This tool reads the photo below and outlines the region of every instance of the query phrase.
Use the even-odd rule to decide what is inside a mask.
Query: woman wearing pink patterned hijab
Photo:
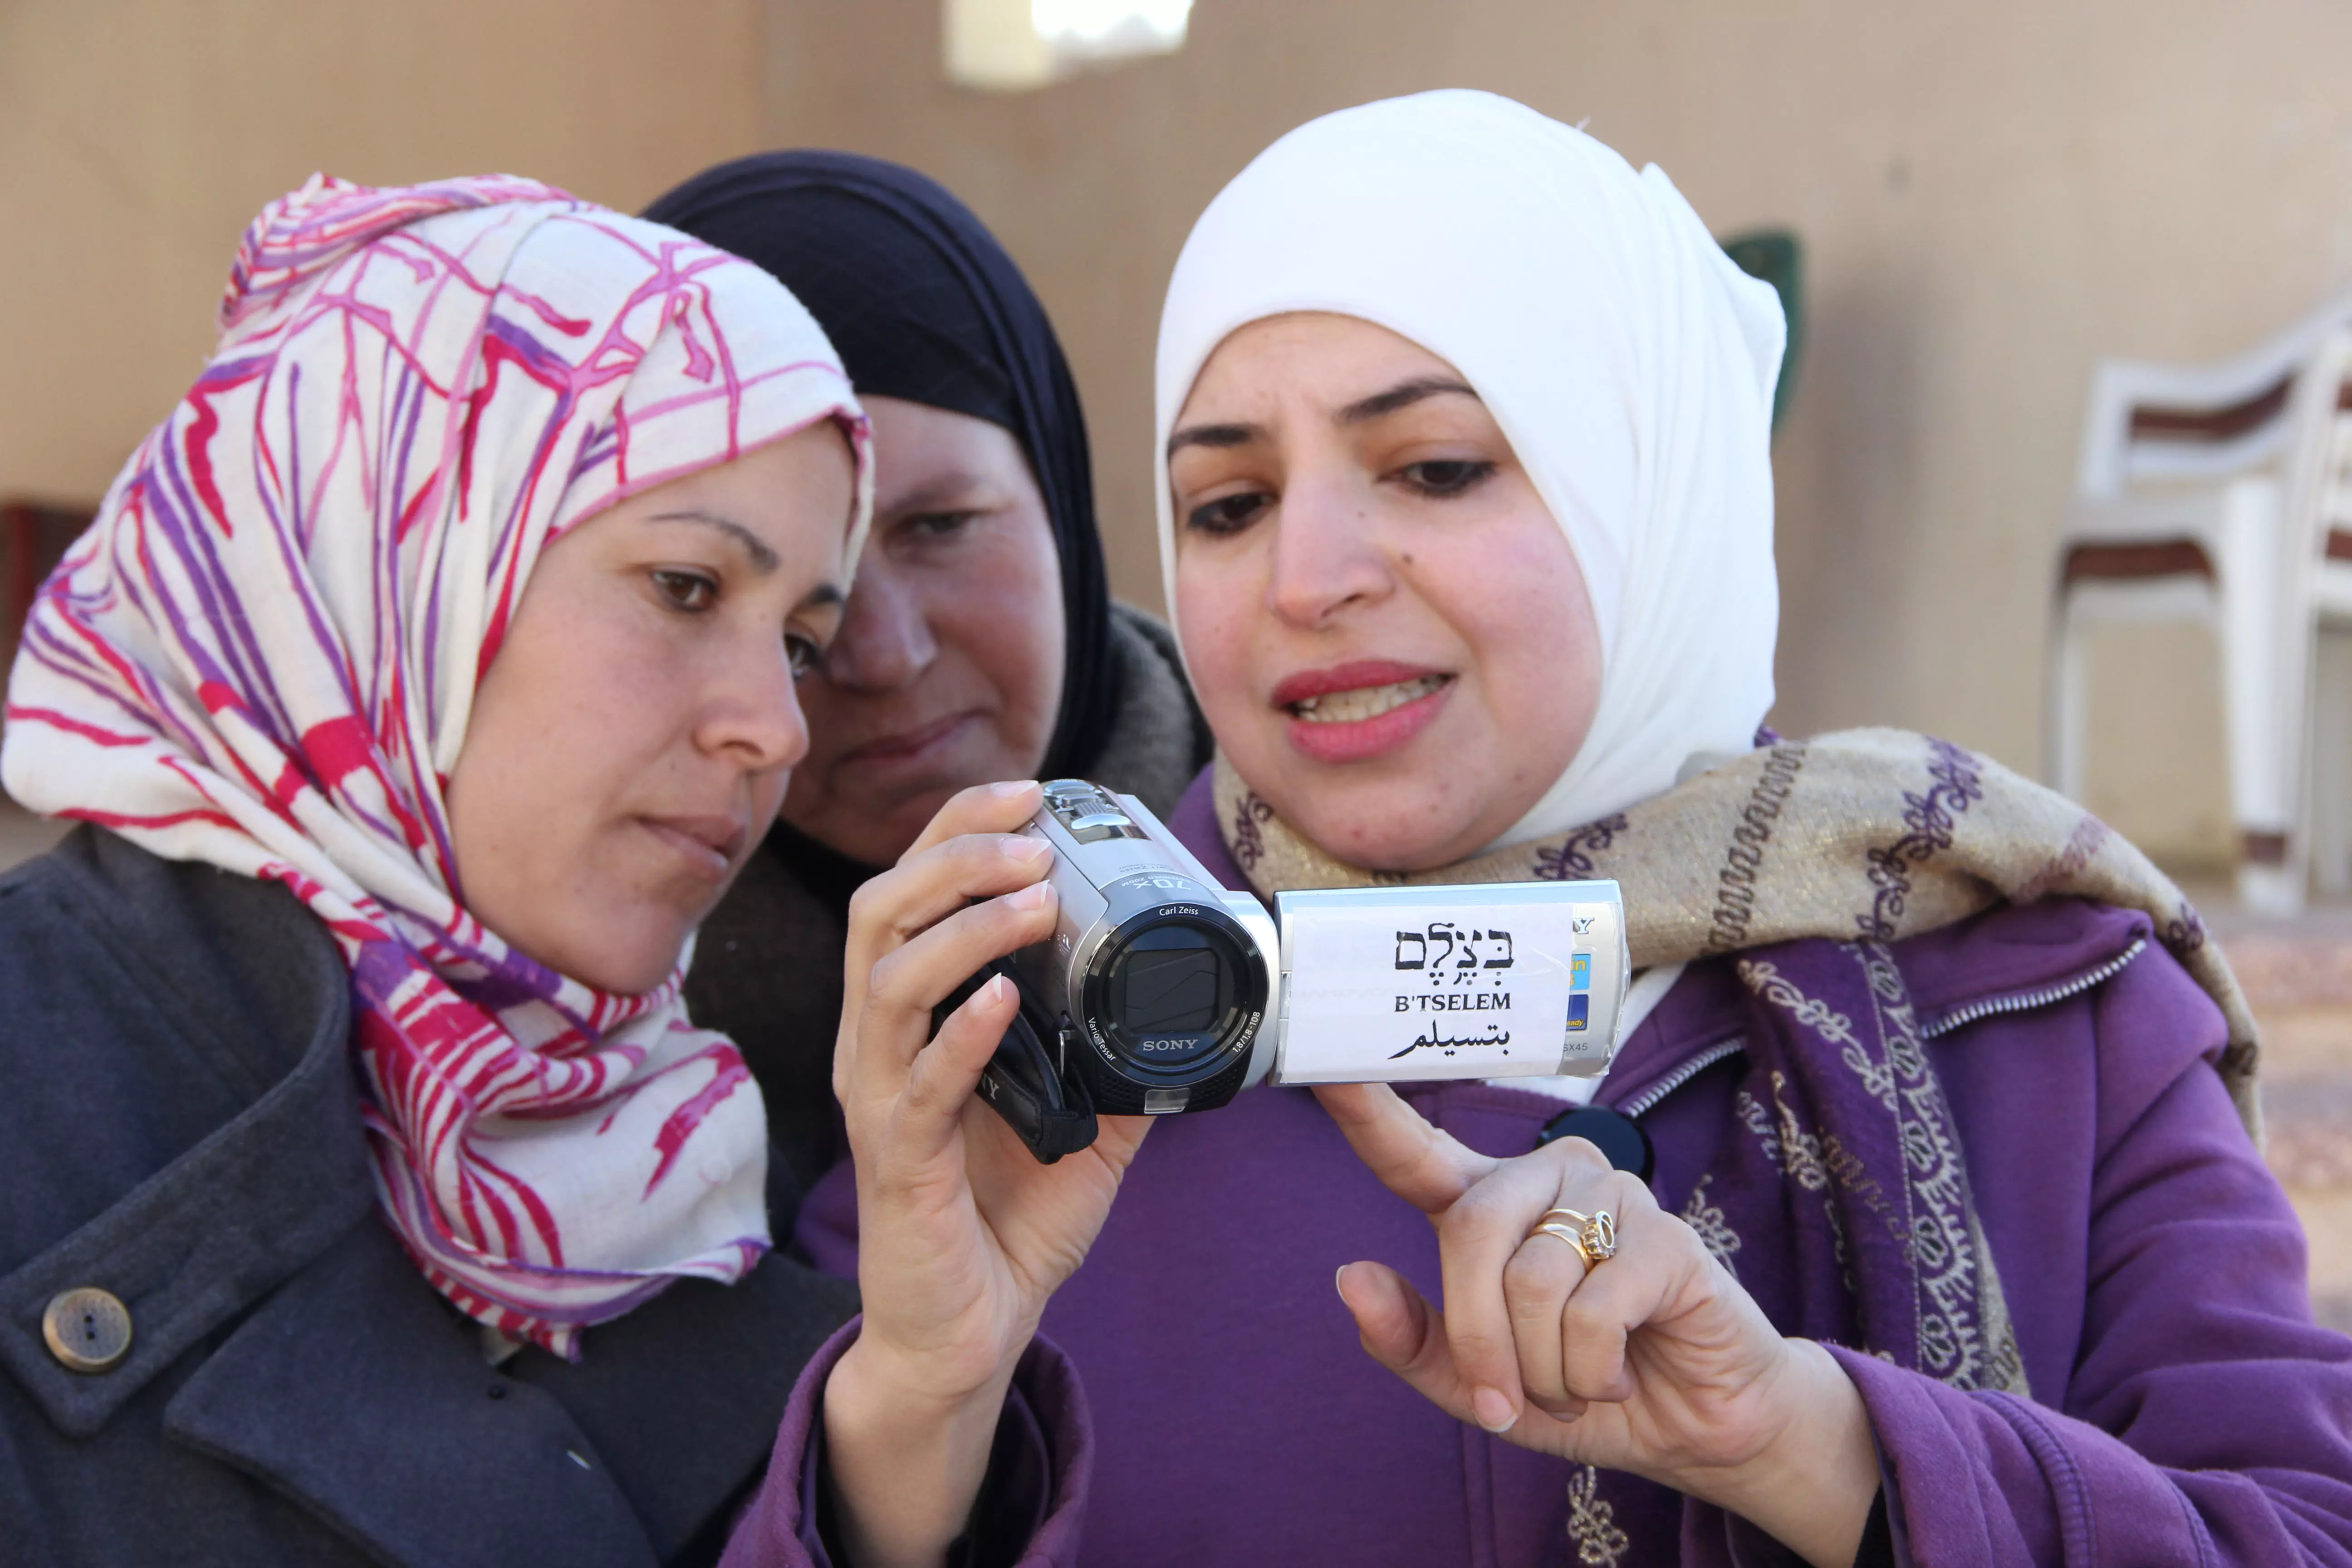
[[[791,295],[764,272],[659,226],[503,176],[378,191],[320,178],[271,205],[239,247],[212,361],[118,480],[37,601],[9,685],[0,781],[31,808],[93,825],[0,886],[0,1147],[37,1148],[45,1126],[137,1087],[88,1129],[77,1199],[0,1215],[0,1273],[39,1257],[77,1258],[28,1303],[42,1336],[22,1358],[0,1350],[37,1404],[72,1436],[100,1426],[91,1401],[159,1395],[270,1289],[305,1269],[301,1226],[319,1215],[264,1215],[294,1189],[370,1183],[406,1256],[456,1312],[472,1399],[527,1374],[526,1342],[578,1363],[585,1327],[630,1314],[683,1278],[734,1283],[759,1265],[770,1240],[768,1140],[758,1088],[726,1038],[695,1027],[678,999],[694,932],[772,817],[807,738],[793,689],[832,637],[869,509],[866,425],[831,346]],[[278,1005],[315,935],[257,960],[238,922],[283,923],[289,889],[347,972],[341,1037],[373,1171],[300,1164],[286,1129],[236,1153],[239,1130],[307,1070],[348,1097],[349,1070],[296,1069],[272,1089],[250,1061],[211,1063],[179,1090],[150,1064],[28,1098],[9,1074],[45,1056],[52,1074],[100,1071],[110,1050],[148,1025],[92,1017],[115,961],[167,971],[124,988],[164,1033],[237,1041],[249,1058],[262,1026],[205,1016],[226,982],[223,1008]],[[242,1536],[213,1544],[188,1539],[186,1519],[136,1549],[85,1549],[97,1528],[45,1493],[30,1516],[0,1475],[0,1515],[74,1521],[41,1561],[259,1560]],[[181,1195],[139,1232],[170,1255],[133,1264],[93,1252],[92,1233],[157,1191]],[[192,1129],[136,1151],[112,1129],[181,1119],[219,1082],[253,1086]],[[334,1331],[364,1349],[381,1280]],[[78,946],[72,910],[98,906],[115,922]],[[698,1294],[695,1332],[725,1339],[726,1318]],[[550,1450],[601,1475],[587,1436]],[[674,1478],[620,1489],[675,1502]],[[0,1397],[0,1451],[18,1447]]]

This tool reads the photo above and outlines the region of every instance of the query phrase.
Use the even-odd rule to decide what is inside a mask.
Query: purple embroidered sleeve
[[[2161,1084],[2136,1084],[2133,1041],[2178,1019],[2158,994],[2172,973],[2152,966],[2137,986],[2115,986],[2099,1009],[2102,1100],[2081,1350],[2067,1387],[2035,1391],[2041,1404],[2001,1394],[1963,1392],[1854,1352],[1835,1352],[1863,1394],[1880,1443],[1905,1561],[2013,1564],[2059,1562],[2105,1568],[2352,1562],[2352,1341],[2314,1326],[2305,1280],[2305,1243],[2292,1209],[2240,1126],[2219,1077],[2200,1061]]]
[[[1074,1568],[1077,1555],[1094,1444],[1084,1396],[1073,1364],[1042,1336],[1033,1342],[1016,1372],[997,1438],[986,1508],[989,1517],[974,1521],[971,1538],[977,1548],[964,1559],[973,1568]],[[737,1526],[721,1568],[835,1568],[817,1530],[820,1447],[814,1440],[825,1379],[859,1332],[862,1317],[846,1323],[815,1353],[801,1374],[785,1409],[765,1483]]]

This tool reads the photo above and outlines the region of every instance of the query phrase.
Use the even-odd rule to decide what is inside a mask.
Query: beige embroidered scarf
[[[1622,886],[1633,963],[1641,968],[1803,938],[1887,942],[1944,927],[2004,900],[2018,905],[2062,893],[2147,912],[2162,942],[2222,1009],[2230,1040],[2220,1068],[2247,1129],[2260,1141],[2257,1025],[2224,958],[2181,891],[2137,849],[2069,799],[1964,749],[1910,731],[1866,728],[1759,748],[1620,814],[1547,839],[1509,847],[1423,873],[1371,872],[1334,859],[1288,828],[1219,755],[1213,792],[1221,832],[1236,862],[1261,894],[1296,888],[1610,878]]]

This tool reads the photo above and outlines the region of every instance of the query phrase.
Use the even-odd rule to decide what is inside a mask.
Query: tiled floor
[[[2237,914],[2221,896],[2200,889],[2201,903],[2264,1027],[2263,1100],[2268,1133],[2267,1157],[2301,1214],[2310,1238],[2314,1295],[2324,1321],[2352,1332],[2352,905],[2321,906],[2295,921],[2263,921]],[[0,870],[47,847],[63,830],[0,798]]]
[[[2314,1300],[2323,1321],[2352,1333],[2352,905],[2322,905],[2294,921],[2263,921],[2234,914],[2218,900],[2208,900],[2208,916],[2263,1026],[2265,1054],[2262,1082],[2269,1162],[2301,1214],[2309,1238]]]

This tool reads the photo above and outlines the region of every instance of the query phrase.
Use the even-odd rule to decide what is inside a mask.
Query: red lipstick
[[[1296,673],[1276,685],[1271,702],[1289,717],[1285,729],[1291,742],[1300,752],[1319,763],[1339,763],[1369,760],[1402,747],[1433,721],[1454,684],[1452,672],[1386,660],[1368,660]],[[1327,697],[1419,682],[1425,689],[1378,713],[1360,719],[1342,719],[1325,711],[1320,717],[1310,716]]]

